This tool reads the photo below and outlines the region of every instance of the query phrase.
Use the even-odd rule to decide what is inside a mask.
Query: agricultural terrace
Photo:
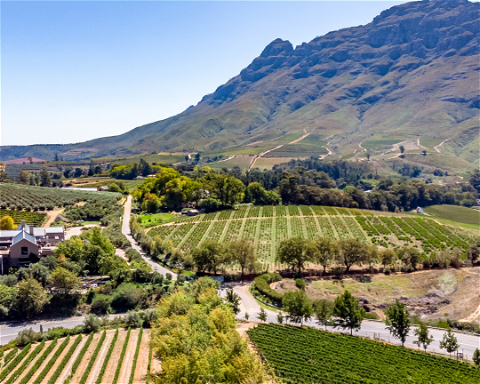
[[[134,329],[128,331],[122,330],[109,330],[94,334],[73,336],[61,339],[28,345],[21,351],[17,351],[8,361],[6,361],[10,351],[6,351],[0,374],[0,379],[4,383],[26,384],[87,383],[106,384],[147,383],[147,372],[150,361],[150,330]]]
[[[461,223],[469,224],[480,225],[480,211],[465,207],[452,205],[434,205],[425,208],[424,211],[428,214],[437,218],[449,220]]]
[[[318,383],[332,384],[339,383],[390,383],[395,384],[408,383],[463,384],[480,382],[480,371],[469,364],[367,339],[332,333],[310,328],[309,329],[271,324],[262,324],[248,331],[249,338],[257,347],[270,366],[285,384]]]
[[[427,254],[442,249],[457,247],[465,254],[469,245],[474,243],[474,235],[468,230],[458,227],[440,224],[431,219],[406,215],[346,208],[299,205],[289,206],[262,206],[242,207],[236,210],[224,210],[195,217],[183,218],[176,223],[155,227],[147,232],[150,236],[158,235],[163,239],[170,239],[175,247],[187,251],[198,246],[206,239],[222,242],[227,242],[238,239],[246,239],[254,243],[259,261],[265,264],[275,264],[277,246],[283,239],[294,237],[301,237],[312,240],[321,237],[336,239],[357,238],[367,243],[393,248],[404,246],[412,246]]]
[[[0,184],[0,208],[4,209],[8,208],[14,210],[38,210],[53,209],[57,207],[69,206],[81,201],[94,203],[99,202],[112,205],[122,197],[117,193],[87,191],[71,190],[64,190],[60,189],[30,186],[6,183]]]

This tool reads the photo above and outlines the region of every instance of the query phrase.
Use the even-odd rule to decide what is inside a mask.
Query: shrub
[[[295,281],[295,283],[297,287],[298,288],[302,290],[305,290],[306,284],[302,279],[298,278]]]
[[[17,346],[23,346],[32,343],[40,339],[40,334],[39,332],[35,332],[32,328],[28,329],[27,329],[20,331],[16,339],[16,342]]]
[[[147,327],[151,327],[153,323],[157,320],[158,316],[156,309],[152,309],[147,309],[144,313],[144,318],[143,316],[144,322],[144,326]]]
[[[258,291],[278,305],[281,305],[282,299],[282,294],[281,294],[270,288],[269,283],[272,279],[278,278],[271,275],[277,275],[281,277],[280,275],[276,274],[264,274],[254,279],[255,287]]]
[[[385,275],[390,275],[391,273],[391,272],[390,268],[385,268],[384,267],[383,272]]]
[[[86,332],[95,332],[101,327],[102,323],[101,319],[97,316],[93,314],[90,314],[85,317],[84,324],[85,333]]]
[[[137,328],[142,326],[143,321],[138,313],[139,312],[132,311],[128,311],[126,316],[125,319],[125,323],[127,326]]]
[[[112,305],[118,309],[132,309],[136,307],[139,303],[142,295],[142,290],[137,288],[134,284],[128,283],[122,283],[116,290],[113,295],[112,300]]]

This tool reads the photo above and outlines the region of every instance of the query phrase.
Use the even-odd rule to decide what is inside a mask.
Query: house
[[[26,266],[44,256],[53,255],[56,245],[65,239],[65,233],[63,227],[37,228],[32,225],[28,225],[22,220],[21,224],[14,230],[0,230],[0,270],[2,273],[12,267],[21,267]]]

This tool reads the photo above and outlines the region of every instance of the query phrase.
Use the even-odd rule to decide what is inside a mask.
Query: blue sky
[[[382,10],[403,2],[396,1],[236,2],[225,1],[197,2],[127,1],[45,2],[1,1],[1,145],[11,145],[76,142],[123,133],[137,126],[163,119],[176,114],[197,103],[200,99],[237,74],[262,52],[265,46],[277,37],[291,41],[294,46],[311,40],[332,30],[369,23]]]

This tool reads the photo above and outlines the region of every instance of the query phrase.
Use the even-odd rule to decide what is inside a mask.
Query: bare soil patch
[[[119,334],[109,362],[108,363],[102,381],[105,383],[112,383],[114,378],[116,369],[118,364],[118,360],[122,350],[126,335],[126,332],[119,332]]]
[[[67,345],[60,355],[56,360],[52,367],[51,367],[49,371],[42,381],[41,384],[47,384],[51,377],[54,373],[60,364],[63,359],[67,354],[70,347],[74,344],[76,337],[76,336],[72,337],[71,337]],[[63,341],[59,341],[59,345],[64,341],[62,340]]]
[[[132,330],[131,332],[129,341],[124,359],[120,373],[118,383],[128,383],[130,376],[133,362],[133,358],[135,353],[138,337],[139,330]]]
[[[112,341],[115,331],[116,330],[108,330],[106,336],[99,353],[90,373],[89,377],[87,379],[87,383],[95,383],[97,379],[104,361],[109,347]]]
[[[43,227],[50,227],[50,226],[54,221],[57,216],[64,211],[65,208],[61,208],[59,209],[54,210],[50,211],[47,211],[47,219],[42,226]]]
[[[92,355],[97,346],[99,340],[101,336],[101,333],[98,333],[94,335],[93,339],[76,371],[74,376],[71,381],[72,384],[75,383],[79,383],[81,378],[83,375],[88,365]]]
[[[138,358],[136,368],[135,366],[135,371],[133,383],[136,384],[142,384],[146,382],[146,377],[148,366],[148,361],[150,346],[150,330],[144,330],[141,344]]]
[[[65,367],[65,368],[59,377],[57,384],[63,384],[67,378],[70,374],[74,363],[79,354],[84,346],[88,337],[83,336],[82,340],[77,347],[71,358]]]

